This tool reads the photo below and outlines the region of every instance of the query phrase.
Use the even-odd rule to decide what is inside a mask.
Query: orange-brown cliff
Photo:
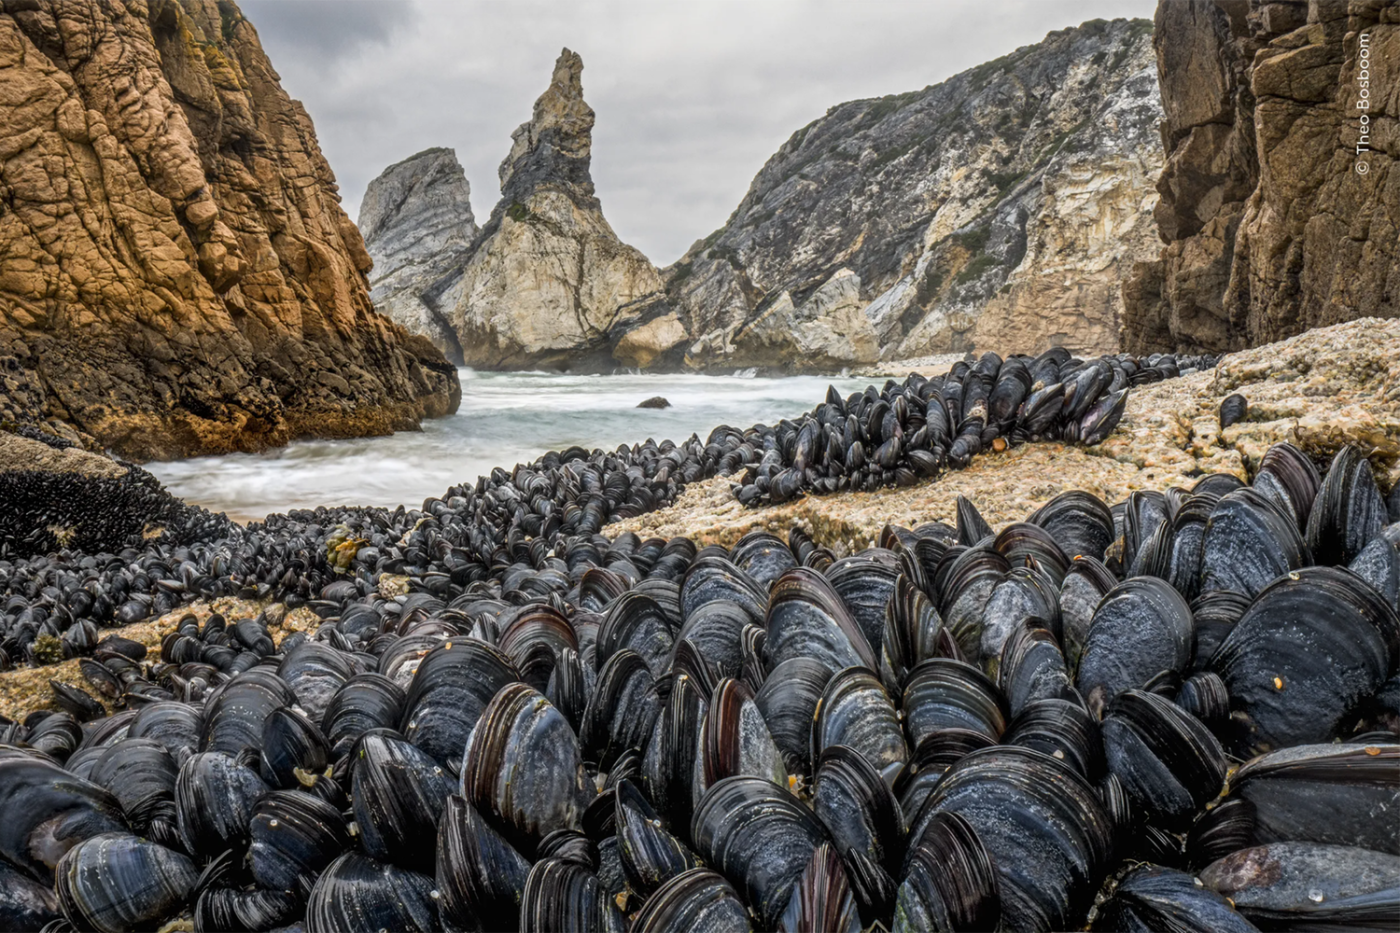
[[[262,449],[301,436],[357,436],[413,428],[421,418],[451,413],[461,396],[455,371],[426,339],[411,336],[373,309],[364,276],[371,264],[359,233],[339,205],[336,185],[305,110],[284,92],[252,26],[229,0],[7,0],[0,9],[0,314],[0,419],[37,423],[140,459]]]

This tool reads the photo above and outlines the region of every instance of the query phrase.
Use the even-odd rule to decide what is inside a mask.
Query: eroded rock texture
[[[470,187],[453,149],[436,148],[423,151],[387,168],[367,186],[357,222],[374,266],[370,273],[371,296],[376,308],[412,333],[426,335],[451,361],[462,362],[462,350],[441,304],[442,295],[459,277],[478,231],[470,204]]]
[[[1400,179],[1395,167],[1400,148],[1400,7],[1383,0],[1316,0],[1308,4],[1242,0],[1159,0],[1154,36],[1165,116],[1161,133],[1167,154],[1156,215],[1165,247],[1157,260],[1141,264],[1125,287],[1125,348],[1137,352],[1159,349],[1237,349],[1287,337],[1315,327],[1367,316],[1399,317]],[[1363,113],[1371,130],[1362,141]],[[1358,108],[1364,89],[1369,107]]]
[[[765,165],[729,221],[667,270],[668,295],[688,335],[687,366],[755,366],[815,370],[977,348],[1034,353],[1056,344],[1089,354],[1117,350],[1122,283],[1134,261],[1153,257],[1160,245],[1150,214],[1161,156],[1156,126],[1160,113],[1148,22],[1100,20],[1050,34],[1042,41],[921,91],[841,104],[793,135]]]
[[[609,370],[618,365],[610,349],[626,332],[664,316],[661,279],[655,267],[637,250],[620,242],[604,217],[590,176],[591,136],[595,114],[582,97],[582,60],[566,48],[556,63],[550,86],[535,103],[532,119],[514,131],[512,148],[499,170],[502,196],[480,233],[459,279],[448,288],[441,299],[467,365],[499,369],[541,367]],[[636,353],[647,354],[646,342],[634,343]]]
[[[361,435],[414,427],[420,418],[454,411],[460,392],[454,370],[426,340],[409,335],[372,309],[364,276],[371,264],[360,235],[340,207],[333,178],[305,110],[284,93],[252,27],[230,0],[30,0],[5,4],[0,19],[0,288],[0,419],[47,422],[54,431],[114,448],[129,457],[155,458],[264,448],[296,437]]]

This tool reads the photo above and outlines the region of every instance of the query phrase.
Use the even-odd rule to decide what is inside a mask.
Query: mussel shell
[[[969,664],[945,658],[930,658],[914,668],[905,682],[901,708],[911,745],[917,746],[929,736],[944,729],[959,728],[980,732],[996,742],[1005,730],[1009,717],[1002,696],[990,679]]]
[[[878,657],[882,646],[886,607],[894,593],[899,570],[891,552],[872,548],[859,554],[837,560],[825,572],[826,577],[861,629],[872,652]]]
[[[1112,824],[1093,789],[1068,766],[1048,756],[1024,748],[994,747],[971,753],[950,768],[911,823],[911,839],[921,839],[929,822],[942,812],[963,815],[989,853],[998,876],[1003,923],[1014,929],[1045,931],[1071,928],[1080,921],[1108,864],[1112,842]]]
[[[736,777],[723,780],[709,788],[697,807],[692,820],[691,836],[704,859],[745,890],[747,900],[767,927],[777,925],[795,882],[801,875],[817,846],[826,840],[826,834],[816,817],[786,790],[759,778]]]
[[[262,723],[274,710],[295,704],[296,698],[290,687],[268,669],[254,668],[245,671],[221,685],[206,700],[199,750],[203,752],[220,752],[234,757],[245,749],[261,750]]]
[[[1063,761],[1090,781],[1097,781],[1104,768],[1102,744],[1099,724],[1079,701],[1067,699],[1052,698],[1036,700],[1026,705],[1011,723],[1002,737],[1002,744],[1026,747]]]
[[[173,701],[164,701],[150,704],[139,711],[127,732],[128,738],[149,737],[162,743],[170,752],[178,765],[183,765],[198,748],[203,726],[203,719],[199,710],[187,704]]]
[[[1198,876],[1206,887],[1231,900],[1237,910],[1257,926],[1267,929],[1393,929],[1400,912],[1400,857],[1361,848],[1313,843],[1282,842],[1239,850],[1207,866]]]
[[[1316,562],[1326,565],[1344,565],[1350,563],[1381,530],[1387,519],[1387,509],[1375,482],[1369,462],[1354,447],[1346,446],[1341,449],[1334,458],[1320,487],[1306,526],[1306,543]]]
[[[0,860],[0,928],[8,930],[38,930],[61,916],[58,900],[51,886],[39,884],[5,861]]]
[[[631,933],[669,933],[676,930],[688,930],[694,933],[747,933],[751,928],[747,909],[730,883],[717,873],[705,868],[695,868],[675,876],[650,896],[632,922]]]
[[[1062,649],[1067,666],[1072,673],[1077,671],[1092,622],[1094,612],[1102,599],[1117,583],[1111,572],[1098,559],[1083,557],[1074,559],[1061,585],[1059,595],[1062,624]]]
[[[97,785],[69,774],[54,763],[14,749],[0,747],[0,856],[43,883],[53,883],[53,870],[65,853],[85,839],[110,832],[126,832],[126,822],[118,799]]]
[[[196,932],[241,930],[260,931],[280,928],[300,918],[303,906],[302,896],[298,893],[257,888],[249,890],[218,887],[203,888],[193,910],[193,924]]]
[[[1057,495],[1034,513],[1028,520],[1044,529],[1072,562],[1084,558],[1101,559],[1116,536],[1112,515],[1107,504],[1091,493],[1075,490]]]
[[[430,650],[418,665],[405,696],[400,730],[405,738],[451,770],[457,770],[468,738],[487,705],[504,686],[521,678],[513,662],[499,649],[473,638],[453,638]]]
[[[1279,443],[1271,446],[1261,460],[1252,485],[1257,490],[1283,507],[1295,518],[1295,523],[1300,531],[1305,530],[1321,483],[1320,475],[1309,457],[1291,444]]]
[[[256,801],[270,789],[257,773],[224,753],[204,752],[193,756],[181,768],[174,784],[178,831],[186,851],[198,857],[213,857],[231,848],[240,848],[247,842],[249,823]]]
[[[1210,664],[1226,683],[1240,728],[1230,743],[1237,752],[1256,753],[1286,746],[1330,741],[1341,722],[1360,702],[1377,692],[1396,668],[1400,647],[1400,618],[1369,585],[1345,569],[1314,566],[1280,578],[1263,591],[1221,644]]]
[[[520,930],[524,933],[610,933],[621,928],[621,919],[613,916],[618,908],[603,894],[596,875],[578,863],[556,858],[549,858],[535,863],[527,877],[520,908]]]
[[[794,657],[810,657],[834,671],[854,666],[876,669],[878,660],[861,628],[825,577],[807,568],[795,568],[784,573],[772,586],[766,618],[766,659],[771,669]]]
[[[862,924],[846,873],[836,849],[830,842],[818,846],[796,883],[777,927],[778,933],[805,933],[810,930],[834,933],[860,933]]]
[[[1247,400],[1243,395],[1236,393],[1228,396],[1222,401],[1219,407],[1219,425],[1222,430],[1242,421],[1246,418],[1248,407]]]
[[[815,659],[791,658],[777,666],[769,675],[755,695],[754,701],[766,724],[769,734],[783,756],[788,772],[810,774],[812,769],[811,752],[812,722],[819,703],[833,672]]]
[[[785,571],[799,565],[791,549],[777,536],[762,530],[755,530],[747,533],[731,548],[730,557],[734,564],[744,571],[754,583],[765,589]]]
[[[1210,513],[1201,547],[1203,575],[1202,590],[1227,590],[1254,596],[1277,577],[1310,564],[1312,559],[1291,515],[1285,515],[1274,502],[1253,489],[1244,488],[1229,493],[1218,501]]]
[[[688,643],[713,666],[719,676],[739,676],[742,662],[742,631],[753,622],[748,612],[741,604],[723,599],[714,599],[700,605],[686,619],[676,638],[677,653],[682,642]]]
[[[1400,836],[1396,833],[1392,814],[1400,811],[1400,745],[1323,744],[1292,747],[1251,759],[1230,777],[1231,794],[1251,803],[1254,816],[1254,840],[1261,844],[1285,841],[1310,842],[1357,846],[1400,856]]]
[[[161,920],[178,912],[188,901],[198,878],[194,863],[184,854],[127,833],[107,833],[84,840],[66,854],[55,870],[55,889],[65,916],[80,929],[114,933],[156,928]]]
[[[539,841],[558,828],[580,829],[582,813],[589,801],[581,749],[565,717],[536,691],[521,682],[504,686],[483,712],[467,746],[462,773],[462,795],[502,832],[514,846],[529,858]]]
[[[1136,689],[1119,694],[1107,707],[1102,725],[1104,753],[1108,767],[1121,782],[1135,808],[1168,828],[1183,827],[1195,812],[1218,795],[1226,774],[1226,759],[1217,739],[1196,718],[1161,696]]]
[[[1010,634],[1004,643],[998,668],[998,686],[1005,698],[1010,716],[1015,717],[1036,700],[1078,698],[1071,684],[1065,661],[1054,635],[1035,618],[1028,618]]]
[[[264,722],[261,757],[263,776],[272,786],[287,788],[310,785],[317,776],[325,772],[330,762],[331,751],[327,740],[316,725],[296,708],[282,708],[271,713]]]
[[[1234,910],[1229,901],[1219,894],[1203,887],[1190,875],[1181,871],[1154,865],[1142,865],[1132,870],[1119,881],[1112,894],[1099,908],[1091,929],[1132,933],[1149,933],[1160,930],[1170,930],[1175,933],[1251,933],[1257,928]]]
[[[302,891],[308,889],[323,869],[352,844],[344,816],[334,806],[315,796],[299,791],[271,791],[256,802],[249,825],[249,860],[253,878],[265,888],[281,891]]]
[[[438,913],[433,893],[433,879],[419,873],[376,861],[357,852],[348,852],[335,860],[318,879],[307,899],[305,926],[307,933],[342,933],[347,930],[383,930],[428,933],[438,928]]]
[[[136,738],[124,740],[110,747],[95,763],[89,777],[95,783],[111,791],[118,799],[132,829],[165,845],[179,845],[176,823],[175,784],[179,769],[166,747],[152,738]]]
[[[322,643],[307,641],[287,651],[277,670],[277,674],[296,694],[297,703],[311,720],[320,722],[332,698],[355,673],[354,667],[348,662],[346,655]]]
[[[324,734],[331,743],[333,752],[340,756],[346,753],[362,733],[377,728],[397,728],[402,718],[406,695],[398,684],[378,672],[368,672],[355,675],[343,684],[329,702],[320,724]]]
[[[584,714],[582,728],[578,736],[584,751],[600,770],[609,770],[617,759],[629,750],[644,748],[662,706],[655,679],[643,658],[634,651],[625,648],[615,652],[602,669]]]
[[[618,783],[616,794],[616,832],[622,865],[630,884],[644,896],[649,894],[674,877],[690,869],[702,867],[701,862],[685,844],[663,828],[656,812],[636,787],[629,780]]]
[[[969,931],[991,930],[997,927],[1001,912],[998,878],[992,859],[970,823],[958,813],[940,812],[926,823],[920,837],[911,845],[905,879],[898,892],[893,929],[897,933],[912,933],[925,930]]]
[[[456,794],[446,800],[437,834],[436,881],[441,898],[440,905],[445,923],[457,928],[514,931],[519,925],[519,907],[531,864],[482,818],[475,808]]]
[[[888,692],[873,671],[853,666],[839,672],[827,683],[814,715],[811,728],[812,746],[811,760],[818,761],[827,749],[837,746],[846,746],[864,757],[877,771],[891,780],[908,758],[908,750],[897,710]]]
[[[712,697],[701,738],[702,772],[705,787],[724,778],[743,774],[757,776],[781,785],[787,783],[787,773],[779,750],[770,735],[750,689],[744,682],[726,678],[717,687]]]
[[[1106,594],[1095,612],[1077,674],[1077,687],[1093,711],[1101,710],[1114,697],[1126,690],[1141,687],[1163,670],[1183,672],[1190,659],[1192,644],[1192,617],[1189,606],[1169,584],[1155,577],[1129,578]]]
[[[853,850],[860,852],[893,876],[899,873],[904,855],[904,817],[889,786],[868,760],[856,750],[838,744],[826,749],[821,755],[814,777],[812,792],[812,809],[843,856]]]

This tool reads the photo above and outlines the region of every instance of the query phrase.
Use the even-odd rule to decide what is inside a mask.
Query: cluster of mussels
[[[1214,366],[1216,357],[1106,356],[1091,360],[1075,358],[1062,348],[1053,348],[1035,358],[986,353],[974,363],[958,362],[946,375],[928,378],[913,373],[900,384],[889,379],[881,390],[872,386],[843,400],[832,387],[825,402],[800,418],[771,427],[759,425],[746,434],[727,432],[749,451],[743,462],[748,466],[734,492],[744,505],[785,502],[806,491],[873,490],[883,486],[908,486],[949,469],[964,469],[982,450],[1001,450],[1028,441],[1057,440],[1095,445],[1109,436],[1123,415],[1130,387],[1176,377]]]
[[[331,534],[347,572],[306,594],[285,579],[275,584],[322,617],[318,628],[274,641],[286,602],[254,619],[186,618],[149,660],[140,645],[110,638],[80,667],[90,687],[126,707],[111,715],[78,685],[56,686],[57,710],[38,710],[0,733],[0,928],[123,931],[189,921],[196,930],[824,930],[1114,930],[1393,929],[1400,920],[1400,673],[1400,528],[1360,454],[1345,448],[1323,473],[1298,449],[1280,444],[1266,454],[1251,485],[1221,474],[1110,506],[1085,492],[1067,492],[997,533],[962,499],[955,524],[885,529],[877,546],[841,559],[803,534],[750,533],[733,547],[588,534],[496,542],[461,532],[532,502],[520,480],[432,501],[402,540],[388,539],[394,513],[364,512]],[[226,556],[309,577],[298,556],[325,539],[307,515],[281,529],[289,550]],[[390,572],[407,575],[412,592],[384,597],[377,584]]]
[[[121,479],[84,479],[61,473],[0,472],[0,592],[0,671],[15,663],[49,663],[93,653],[105,626],[129,624],[164,614],[200,597],[278,598],[293,607],[304,603],[342,571],[409,573],[439,597],[478,579],[500,578],[501,569],[536,548],[557,549],[569,538],[596,534],[607,524],[672,504],[688,482],[745,472],[735,494],[745,505],[790,499],[802,489],[821,491],[908,483],[966,463],[985,444],[1056,438],[1096,442],[1111,432],[1122,413],[1128,385],[1164,380],[1214,363],[1210,357],[1110,357],[1084,362],[1057,348],[1035,359],[985,355],[974,365],[959,363],[945,378],[910,377],[841,401],[835,394],[797,422],[714,429],[706,440],[647,442],[610,452],[573,447],[508,471],[499,467],[470,486],[455,486],[420,510],[338,509],[296,510],[244,529],[169,496],[150,474],[132,465]],[[72,446],[63,440],[20,430],[55,446]]]

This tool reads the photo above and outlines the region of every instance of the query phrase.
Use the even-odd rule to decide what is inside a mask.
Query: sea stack
[[[612,369],[611,343],[625,330],[662,311],[660,274],[641,252],[621,242],[604,217],[590,176],[591,134],[596,115],[583,98],[581,78],[583,64],[578,54],[565,48],[555,65],[550,85],[534,104],[533,118],[514,131],[512,149],[499,168],[502,196],[486,223],[459,280],[443,295],[443,305],[468,366],[495,369],[535,368]]]
[[[368,276],[375,308],[409,331],[426,337],[454,363],[462,362],[462,351],[440,303],[442,293],[458,279],[479,230],[470,205],[470,185],[453,149],[432,147],[390,166],[370,182],[361,205],[358,225],[374,265]]]

